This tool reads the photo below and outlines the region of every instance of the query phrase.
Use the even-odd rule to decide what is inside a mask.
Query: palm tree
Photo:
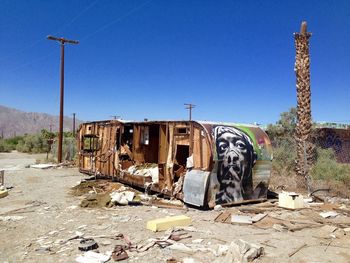
[[[303,188],[307,185],[309,192],[309,175],[308,170],[312,163],[312,157],[313,147],[311,143],[311,130],[312,126],[311,111],[311,101],[310,78],[310,65],[309,42],[309,38],[311,37],[311,33],[307,32],[307,24],[304,20],[301,25],[300,33],[294,33],[296,53],[295,69],[297,94],[297,122],[295,136],[297,147],[296,172],[301,177],[298,181],[298,186]]]

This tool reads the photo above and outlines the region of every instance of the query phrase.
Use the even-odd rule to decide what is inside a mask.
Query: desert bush
[[[280,119],[274,125],[269,124],[266,131],[271,141],[273,148],[273,157],[272,166],[274,173],[283,176],[288,176],[294,174],[295,161],[296,157],[296,146],[295,141],[293,137],[296,125],[296,108],[291,108],[288,112],[284,112],[280,114]]]
[[[0,139],[0,152],[11,152],[9,151],[13,150],[10,144],[7,143],[5,139]]]
[[[49,147],[49,146],[46,139],[40,134],[36,134],[32,135],[27,135],[23,137],[23,138],[19,140],[16,147],[17,151],[27,153],[44,153],[48,151]]]
[[[319,147],[316,151],[316,161],[314,166],[312,167],[310,172],[313,179],[317,180],[321,180],[332,181],[332,180],[341,182],[347,185],[350,185],[350,166],[346,164],[337,163],[335,154],[333,148],[324,149]]]

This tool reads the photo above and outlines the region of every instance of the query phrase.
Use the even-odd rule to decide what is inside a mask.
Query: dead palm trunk
[[[294,33],[296,53],[295,69],[296,77],[297,99],[297,123],[295,135],[297,147],[296,171],[299,178],[297,183],[299,187],[305,188],[306,185],[309,191],[309,175],[308,170],[312,163],[312,154],[313,148],[311,142],[311,130],[312,126],[311,113],[311,101],[310,78],[310,65],[309,42],[309,38],[311,37],[311,33],[307,32],[307,26],[306,22],[302,22],[300,33]]]

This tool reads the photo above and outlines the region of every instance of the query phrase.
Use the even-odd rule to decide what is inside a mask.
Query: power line
[[[53,34],[56,35],[62,32],[60,32],[60,31],[74,23],[74,22],[90,9],[94,6],[96,5],[96,3],[100,0],[96,0],[93,2],[85,8],[61,27]],[[33,47],[44,41],[42,38],[40,38],[22,49],[19,50],[15,52],[8,54],[3,57],[0,58],[0,62],[1,61],[9,57],[22,53],[22,52],[32,48]],[[18,67],[21,68],[22,66]],[[17,69],[18,68],[14,69],[17,70]],[[28,64],[29,65],[32,63]]]
[[[82,40],[85,40],[91,37],[97,33],[104,30],[105,29],[109,27],[117,22],[121,21],[132,14],[139,10],[145,6],[153,0],[149,0],[138,6],[130,10],[130,11],[123,15],[115,19],[110,22],[109,22],[102,26],[98,29],[82,38]]]

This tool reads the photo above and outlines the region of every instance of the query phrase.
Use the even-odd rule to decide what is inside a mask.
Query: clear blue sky
[[[185,119],[189,115],[182,104],[189,102],[198,105],[193,112],[193,119],[223,121],[273,123],[278,119],[280,113],[296,105],[295,76],[293,71],[295,54],[293,32],[299,31],[302,19],[307,21],[309,31],[313,33],[311,40],[311,79],[313,119],[319,121],[350,121],[350,1],[295,1],[231,1],[179,0],[175,1],[151,0],[92,0],[78,1],[0,0],[0,104],[27,111],[59,114],[59,74],[60,52],[58,42],[46,40],[48,34],[79,40],[80,45],[66,45],[65,90],[65,116],[76,111],[78,119],[87,120],[109,119],[111,115],[120,115],[125,119]]]

